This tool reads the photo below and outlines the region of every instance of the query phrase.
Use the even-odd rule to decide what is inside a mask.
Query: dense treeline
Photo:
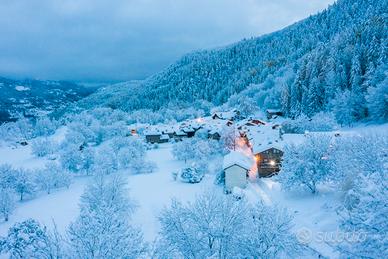
[[[358,120],[368,116],[366,98],[369,93],[371,99],[379,95],[375,92],[387,91],[384,83],[378,91],[373,91],[372,87],[378,87],[385,77],[387,53],[387,15],[388,5],[386,1],[360,0],[340,0],[324,11],[275,33],[252,39],[246,40],[224,48],[192,53],[181,58],[178,62],[134,87],[107,87],[98,93],[99,98],[87,98],[83,103],[84,107],[99,106],[107,106],[128,111],[138,109],[158,109],[171,103],[181,105],[181,102],[191,103],[203,99],[218,105],[225,103],[232,95],[239,93],[252,84],[260,84],[272,77],[280,75],[284,76],[283,70],[291,71],[291,79],[281,94],[276,95],[277,101],[288,115],[295,116],[305,113],[310,116],[320,111],[328,109],[342,110],[341,102],[350,103],[352,108],[348,117]],[[349,118],[337,118],[340,122],[344,122]],[[362,104],[361,109],[353,110]],[[374,112],[381,112],[377,107]],[[275,83],[274,87],[280,85]]]

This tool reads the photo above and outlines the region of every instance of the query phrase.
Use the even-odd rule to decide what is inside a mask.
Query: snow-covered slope
[[[283,77],[284,69],[291,70],[293,74],[299,76],[299,80],[291,82],[298,90],[294,93],[289,103],[290,107],[282,106],[288,112],[292,108],[297,108],[296,112],[301,112],[306,102],[315,107],[319,112],[332,96],[332,90],[343,90],[350,87],[356,75],[348,76],[357,69],[356,64],[361,58],[377,67],[378,60],[386,62],[384,54],[379,51],[387,41],[386,28],[387,2],[383,0],[340,0],[335,4],[321,13],[317,14],[275,33],[247,40],[222,48],[188,54],[172,65],[144,81],[137,88],[121,84],[118,97],[117,86],[108,87],[98,93],[87,98],[78,104],[86,108],[97,106],[106,106],[129,110],[144,108],[157,109],[171,102],[185,102],[192,103],[196,100],[201,99],[210,101],[217,105],[224,103],[232,95],[245,89],[251,84],[261,83],[270,75]],[[329,89],[327,97],[317,92],[333,84],[335,89]],[[326,99],[317,101],[316,105],[309,102],[316,102],[312,97],[316,95]],[[359,70],[361,79],[367,71],[365,66]],[[333,79],[333,72],[339,81],[334,84]],[[373,71],[368,71],[369,75],[373,77]],[[321,85],[316,86],[317,79]],[[334,61],[331,57],[337,57]]]
[[[69,104],[87,96],[96,90],[93,88],[86,88],[80,85],[73,83],[61,81],[50,81],[28,80],[23,80],[19,81],[0,77],[0,123],[7,121],[13,120],[19,115],[23,115],[27,117],[32,117],[46,114]]]

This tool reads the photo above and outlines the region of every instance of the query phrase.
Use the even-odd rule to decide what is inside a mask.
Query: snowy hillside
[[[252,84],[259,84],[265,82],[265,86],[252,89],[259,97],[253,100],[261,107],[280,108],[290,116],[296,116],[302,113],[310,116],[322,110],[333,109],[333,99],[338,100],[337,109],[341,109],[341,102],[350,102],[349,109],[352,114],[350,119],[359,120],[367,116],[365,97],[383,80],[386,66],[387,22],[387,2],[383,0],[340,0],[326,10],[275,33],[242,41],[227,47],[188,54],[171,66],[149,78],[137,88],[128,87],[127,91],[119,91],[124,95],[119,100],[115,94],[115,87],[108,88],[98,93],[99,99],[92,96],[79,103],[86,108],[103,106],[119,108],[126,111],[144,108],[158,109],[167,106],[170,102],[175,103],[183,102],[192,103],[199,100],[206,100],[218,105],[226,102],[232,95],[240,92]],[[362,104],[362,109],[355,111]]]
[[[0,77],[0,123],[8,121],[12,121],[21,116],[32,117],[45,115],[61,107],[66,106],[70,103],[75,102],[87,96],[96,90],[93,88],[87,88],[73,83],[60,81],[19,80],[13,80]]]

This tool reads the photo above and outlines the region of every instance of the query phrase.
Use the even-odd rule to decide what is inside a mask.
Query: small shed
[[[225,191],[229,193],[233,190],[234,187],[245,188],[247,184],[247,180],[250,169],[254,163],[253,159],[250,158],[240,152],[232,151],[224,157],[223,164],[223,168],[225,176]]]

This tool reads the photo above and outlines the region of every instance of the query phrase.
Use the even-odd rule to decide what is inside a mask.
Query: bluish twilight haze
[[[182,0],[117,0],[111,1],[89,0],[1,0],[0,7],[0,75],[19,78],[30,77],[34,78],[99,82],[119,81],[144,78],[174,62],[182,54],[195,50],[225,45],[244,38],[261,35],[284,27],[327,7],[335,0]]]

